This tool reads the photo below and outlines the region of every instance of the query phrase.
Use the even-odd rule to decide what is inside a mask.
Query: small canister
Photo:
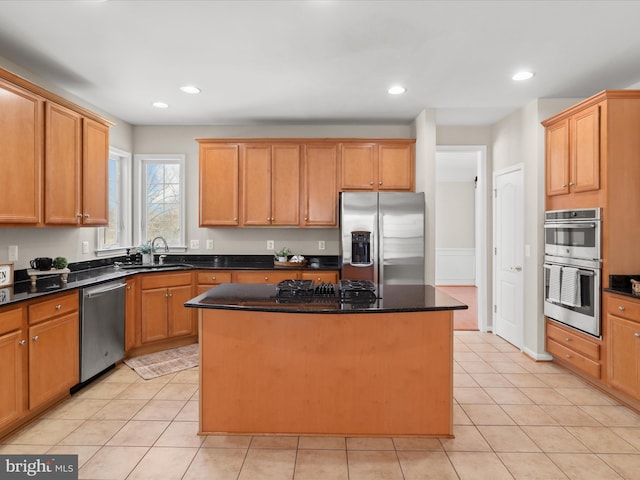
[[[632,279],[631,278],[632,292],[635,295],[640,295],[640,281]]]

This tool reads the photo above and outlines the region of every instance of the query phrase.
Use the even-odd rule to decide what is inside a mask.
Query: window
[[[184,221],[184,155],[135,155],[140,186],[139,207],[140,222],[139,243],[144,243],[158,236],[163,236],[171,248],[185,248]]]
[[[101,227],[97,229],[97,247],[99,252],[104,251],[123,250],[131,245],[131,185],[130,181],[131,161],[131,154],[127,152],[111,147],[109,151],[108,168],[108,197],[109,223],[107,227]]]

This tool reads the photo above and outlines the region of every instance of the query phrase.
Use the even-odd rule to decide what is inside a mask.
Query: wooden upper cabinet
[[[350,190],[373,191],[377,190],[377,186],[378,170],[376,145],[372,143],[349,143],[340,145],[341,161],[341,190]]]
[[[250,144],[241,146],[242,166],[242,225],[247,226],[297,226],[299,222],[300,149],[299,145],[263,145]]]
[[[51,102],[46,102],[45,117],[45,223],[52,224],[76,225],[82,222],[82,200],[81,196],[82,180],[82,119],[79,114],[71,110]]]
[[[109,146],[109,127],[87,118],[83,118],[83,177],[82,200],[83,210],[82,224],[96,226],[108,224],[108,168]]]
[[[362,143],[358,142],[342,143],[341,148],[341,191],[415,191],[415,183],[414,141],[407,142],[396,142]]]
[[[378,190],[397,191],[415,191],[415,172],[414,149],[413,144],[378,144]]]
[[[201,143],[199,159],[199,199],[200,203],[199,216],[199,223],[201,227],[214,226],[239,226],[239,169],[240,161],[238,144]]]
[[[546,126],[546,196],[551,196],[592,191],[600,189],[600,105],[595,105]]]
[[[303,187],[302,204],[303,216],[300,226],[307,227],[338,227],[338,144],[309,144],[304,146],[303,169]]]
[[[43,99],[35,94],[0,79],[0,169],[1,173],[0,188],[2,199],[0,203],[0,223],[29,225],[41,223],[42,179]]]

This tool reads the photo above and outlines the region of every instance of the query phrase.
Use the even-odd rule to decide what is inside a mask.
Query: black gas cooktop
[[[283,303],[332,302],[355,303],[374,303],[377,299],[375,283],[365,280],[342,280],[337,284],[325,283],[315,284],[313,280],[300,280],[292,279],[281,281],[276,288],[276,297],[277,301]]]

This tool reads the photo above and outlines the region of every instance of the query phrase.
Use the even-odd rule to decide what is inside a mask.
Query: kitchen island
[[[326,435],[413,436],[453,437],[453,312],[467,306],[428,285],[388,285],[378,288],[378,298],[372,302],[345,303],[332,298],[317,298],[298,300],[276,298],[276,285],[243,284],[223,284],[184,304],[199,309],[200,359],[200,433]]]

